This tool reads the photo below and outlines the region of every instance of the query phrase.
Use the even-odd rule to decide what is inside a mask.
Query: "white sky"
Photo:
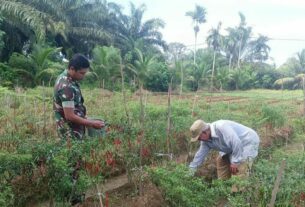
[[[124,7],[124,13],[129,14],[130,6],[130,2],[133,2],[136,7],[144,3],[147,8],[143,18],[145,20],[153,18],[161,18],[166,24],[165,28],[161,30],[165,41],[169,42],[180,42],[186,45],[194,45],[194,39],[192,19],[184,14],[188,11],[193,11],[195,8],[195,3],[205,8],[207,13],[206,18],[207,22],[200,25],[200,31],[198,35],[198,44],[204,43],[208,32],[213,27],[217,27],[218,22],[221,21],[223,31],[226,27],[234,27],[238,25],[240,20],[237,12],[241,12],[245,15],[247,24],[252,27],[252,31],[254,35],[261,34],[276,39],[299,39],[303,41],[283,40],[271,40],[267,43],[271,48],[270,55],[277,67],[284,63],[290,57],[294,56],[303,49],[305,49],[305,0],[204,0],[200,1],[196,0],[108,0],[117,3]],[[225,34],[224,30],[221,34]]]

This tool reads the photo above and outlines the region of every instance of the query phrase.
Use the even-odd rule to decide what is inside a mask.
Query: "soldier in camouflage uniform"
[[[85,75],[88,71],[90,66],[88,59],[84,56],[80,54],[76,54],[70,61],[67,69],[57,78],[54,89],[54,94],[53,107],[55,114],[56,124],[58,133],[61,138],[65,139],[69,137],[75,139],[83,139],[85,132],[85,127],[92,127],[98,129],[104,127],[104,123],[102,121],[86,119],[86,108],[83,103],[84,101],[80,88],[78,81],[83,79]]]

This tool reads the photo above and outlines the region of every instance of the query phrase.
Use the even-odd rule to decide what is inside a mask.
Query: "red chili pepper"
[[[143,147],[141,152],[142,156],[147,157],[151,154],[150,153],[149,149],[148,149],[144,147]]]
[[[114,140],[114,144],[117,149],[121,144],[122,143],[120,139],[118,138]]]
[[[305,199],[305,193],[303,192],[301,192],[300,196],[300,200],[304,201]]]

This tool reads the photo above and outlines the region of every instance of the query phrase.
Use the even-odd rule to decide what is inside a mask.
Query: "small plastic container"
[[[89,118],[87,119],[94,120],[99,120],[104,122],[105,124],[105,126],[104,127],[100,129],[96,129],[92,127],[86,127],[86,129],[88,137],[95,138],[95,137],[100,138],[104,138],[106,135],[106,124],[104,120],[99,118]]]

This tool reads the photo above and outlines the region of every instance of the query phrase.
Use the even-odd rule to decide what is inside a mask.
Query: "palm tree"
[[[31,54],[27,57],[23,55],[19,54],[11,56],[9,64],[13,69],[20,77],[17,77],[25,81],[24,85],[29,85],[28,82],[33,83],[29,86],[33,86],[37,85],[42,84],[43,81],[48,81],[50,85],[50,83],[60,72],[63,68],[62,64],[55,62],[51,60],[52,55],[58,54],[61,48],[54,48],[47,46],[41,45],[37,44],[39,45],[34,45],[34,48]]]
[[[214,77],[215,67],[215,61],[217,52],[219,52],[221,44],[222,44],[222,38],[220,34],[220,31],[221,23],[220,21],[216,29],[212,28],[209,32],[207,39],[208,46],[213,48],[213,61],[212,70],[211,83],[211,87],[210,89],[212,92],[213,88]]]
[[[196,91],[198,90],[200,86],[200,82],[204,79],[205,80],[207,80],[207,76],[209,72],[208,67],[207,68],[204,62],[200,64],[194,64],[192,63],[186,66],[188,70],[188,74],[187,79],[192,82],[193,82],[193,90]]]
[[[0,58],[7,61],[13,52],[21,52],[24,44],[29,40],[33,42],[40,42],[44,40],[46,36],[46,29],[47,25],[54,24],[46,14],[39,11],[31,6],[22,3],[18,1],[11,1],[1,0],[0,7],[0,13],[3,18],[3,22],[0,29],[6,33],[6,37],[4,41],[5,45]]]
[[[223,67],[224,68],[220,68],[217,73],[215,78],[216,80],[215,82],[217,83],[218,81],[220,90],[221,92],[223,89],[232,77],[231,78],[232,72],[231,74],[229,70],[227,69],[229,68]]]
[[[183,88],[184,74],[184,70],[183,72],[184,66],[184,61],[186,48],[184,44],[176,42],[175,42],[168,44],[168,51],[167,58],[170,63],[176,71],[179,71],[180,75],[180,96],[181,96]]]
[[[251,52],[250,53],[250,57],[251,61],[255,61],[256,60],[260,62],[261,63],[269,58],[269,53],[271,48],[266,44],[268,42],[269,38],[265,36],[261,35],[259,35],[259,37],[255,40],[250,42],[249,44]]]
[[[120,54],[118,49],[113,47],[109,47],[103,46],[104,47],[98,46],[93,49],[93,61],[92,68],[93,72],[98,79],[99,80],[99,84],[101,88],[103,87],[104,89],[104,81],[109,82],[107,81],[113,80],[115,83],[115,79],[121,76],[120,71],[120,58],[121,60]]]
[[[301,50],[303,51],[297,53],[297,60],[300,68],[299,71],[303,73],[305,72],[305,49]]]
[[[36,35],[36,40],[40,40],[44,39],[46,35],[45,30],[46,32],[46,26],[45,22],[50,23],[50,21],[48,21],[48,16],[44,13],[41,12],[29,5],[23,4],[22,2],[14,1],[10,1],[2,0],[0,5],[0,9],[1,13],[4,18],[4,20],[9,22],[9,23],[17,25],[20,24],[20,25],[19,29],[24,31],[25,32],[31,32],[27,30],[31,29],[30,30]],[[26,27],[30,28],[28,29]]]
[[[167,57],[167,58],[170,63],[174,63],[184,58],[185,54],[184,54],[186,50],[186,46],[184,44],[177,42],[173,42],[168,44]]]
[[[226,57],[228,60],[228,69],[231,70],[232,66],[233,59],[234,53],[236,46],[236,42],[232,35],[228,35],[229,36],[224,36],[223,43],[223,49],[226,55]],[[230,34],[230,31],[227,29],[226,29],[229,33]]]
[[[139,86],[140,92],[141,90],[142,92],[145,81],[148,76],[148,71],[152,69],[154,67],[152,67],[156,62],[156,56],[148,57],[144,56],[143,52],[137,48],[135,48],[136,54],[137,54],[137,58],[134,63],[135,64],[129,64],[129,68],[132,72],[136,74]]]
[[[148,21],[143,22],[143,16],[146,9],[146,6],[143,4],[136,8],[134,4],[130,3],[130,15],[119,15],[118,20],[116,27],[117,28],[115,36],[115,46],[121,49],[122,53],[122,56],[129,56],[128,58],[132,63],[137,57],[137,53],[134,48],[139,48],[142,52],[147,53],[151,48],[155,46],[159,46],[164,49],[166,48],[166,44],[159,29],[163,28],[165,24],[161,19],[156,18],[147,20]]]
[[[0,57],[1,55],[1,51],[4,47],[4,40],[3,40],[5,33],[4,31],[0,30]],[[0,25],[1,25],[3,20],[2,19],[0,16]]]
[[[47,38],[49,42],[54,43],[58,46],[63,47],[63,52],[67,53],[69,49],[75,52],[81,52],[87,54],[94,47],[96,43],[110,44],[111,36],[102,26],[102,22],[106,21],[109,14],[106,1],[87,1],[83,0],[79,1],[55,0],[54,1],[40,0],[15,0],[9,1],[5,0],[1,0],[0,11],[4,19],[2,30],[6,32],[8,36],[8,39],[17,38],[21,39],[16,43],[19,45],[17,52],[21,52],[23,46],[25,42],[30,41],[31,46],[37,41],[42,42]],[[7,43],[14,44],[14,41],[7,41]],[[13,29],[13,33],[9,31]]]
[[[205,8],[202,7],[198,5],[196,5],[194,11],[190,11],[186,12],[185,16],[190,16],[192,19],[195,25],[194,28],[195,39],[194,52],[194,64],[196,64],[196,55],[197,37],[198,33],[200,29],[199,28],[199,24],[205,23],[206,21],[206,13]]]
[[[180,73],[180,91],[179,95],[181,96],[183,90],[184,76],[184,69],[185,65],[183,61],[181,60],[182,61],[177,61],[175,65],[175,67]]]
[[[64,48],[63,51],[65,54],[69,56],[68,51],[70,50],[74,52],[74,53],[79,52],[86,54],[90,54],[90,51],[94,48],[96,44],[110,45],[112,40],[111,34],[106,30],[104,28],[102,24],[103,22],[108,20],[109,11],[109,6],[106,1],[75,1],[57,0],[53,3],[59,5],[53,7],[58,10],[65,15],[55,17],[55,20],[59,22],[54,34],[56,43]],[[42,2],[50,2],[46,0]],[[49,14],[53,14],[53,12]]]
[[[249,43],[251,35],[252,29],[252,28],[247,26],[245,19],[245,16],[241,13],[239,13],[240,18],[240,22],[238,27],[231,28],[231,27],[227,28],[226,30],[227,30],[229,34],[228,35],[224,37],[224,47],[226,55],[229,60],[229,68],[234,67],[240,68],[240,63],[242,59],[247,58],[249,54],[248,53],[252,50],[249,50]]]
[[[249,68],[242,70],[238,68],[237,69],[230,72],[231,73],[230,76],[231,79],[235,85],[235,89],[237,90],[242,89],[246,89],[252,87],[253,84],[256,78],[256,74]]]

